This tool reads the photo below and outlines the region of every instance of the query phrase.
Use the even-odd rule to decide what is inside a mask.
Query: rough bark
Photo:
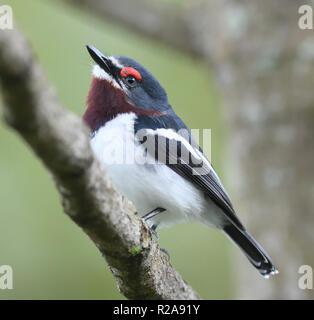
[[[175,20],[187,25],[173,30],[171,19],[157,16],[164,29],[169,30],[167,39],[162,33],[154,36],[171,45],[202,57],[213,67],[222,93],[229,137],[228,141],[229,147],[228,157],[229,179],[238,213],[254,236],[261,242],[273,258],[280,271],[278,276],[267,281],[260,278],[247,262],[236,253],[238,298],[313,298],[313,290],[301,290],[298,286],[298,268],[304,264],[314,267],[313,243],[314,207],[313,171],[314,153],[313,145],[314,133],[314,76],[314,37],[313,30],[299,30],[298,25],[298,7],[309,1],[281,0],[276,1],[199,0],[191,2],[190,6],[178,11]],[[99,13],[112,17],[120,24],[121,20],[147,36],[151,34],[142,22],[146,17],[137,13],[140,8],[137,1],[132,2],[133,7],[132,11],[122,13],[124,7],[119,5],[123,0],[115,0],[118,9],[103,5]],[[158,15],[167,11],[163,5]],[[91,7],[97,1],[89,1]],[[80,4],[88,2],[80,0]],[[189,43],[177,45],[185,41]]]
[[[135,215],[133,206],[118,194],[109,178],[91,151],[89,144],[89,132],[79,117],[69,112],[62,107],[53,89],[48,83],[40,67],[34,59],[33,55],[25,38],[16,29],[11,31],[0,31],[0,72],[1,92],[4,104],[4,118],[8,125],[15,129],[27,142],[41,160],[52,175],[58,189],[65,212],[90,238],[95,244],[108,263],[122,294],[131,299],[198,299],[198,295],[185,282],[161,252],[157,243],[145,223]]]

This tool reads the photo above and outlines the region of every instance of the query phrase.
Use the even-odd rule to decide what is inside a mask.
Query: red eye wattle
[[[140,73],[135,69],[131,67],[125,67],[121,70],[120,75],[125,78],[128,76],[133,76],[137,81],[141,81],[142,78]]]

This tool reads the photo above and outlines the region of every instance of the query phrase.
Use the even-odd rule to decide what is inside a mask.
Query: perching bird
[[[168,226],[186,221],[197,221],[209,226],[222,230],[242,251],[264,277],[278,272],[268,255],[246,230],[236,215],[230,199],[214,169],[192,137],[190,131],[184,123],[175,113],[169,103],[166,92],[152,74],[136,61],[123,56],[113,56],[107,57],[94,47],[86,46],[96,64],[93,68],[93,78],[87,100],[87,109],[83,118],[92,131],[91,146],[109,174],[118,190],[135,204],[139,214],[146,220],[154,234],[157,227]]]

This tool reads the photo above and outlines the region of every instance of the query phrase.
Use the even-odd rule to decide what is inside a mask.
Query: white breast
[[[204,214],[212,216],[209,222],[206,217],[204,223],[217,225],[215,215],[212,215],[207,211],[212,207],[210,202],[205,198],[204,194],[187,181],[163,164],[137,164],[128,157],[132,148],[143,148],[134,140],[134,122],[136,118],[135,114],[123,114],[110,121],[103,127],[99,129],[91,141],[92,148],[110,176],[118,190],[133,202],[141,216],[159,207],[167,209],[149,223],[157,223],[161,226],[167,226],[189,220],[203,220]]]

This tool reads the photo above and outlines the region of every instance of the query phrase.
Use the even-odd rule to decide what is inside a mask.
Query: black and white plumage
[[[118,190],[134,203],[140,215],[144,216],[157,208],[166,209],[147,221],[152,228],[167,226],[187,221],[197,221],[209,226],[221,229],[243,252],[264,277],[278,272],[268,255],[246,230],[237,217],[229,197],[214,169],[192,137],[190,131],[179,117],[175,114],[168,101],[167,94],[155,78],[142,66],[132,59],[120,56],[105,57],[95,48],[88,46],[88,51],[96,63],[93,69],[93,79],[87,102],[88,107],[84,115],[84,119],[92,130],[91,146],[113,180]]]

